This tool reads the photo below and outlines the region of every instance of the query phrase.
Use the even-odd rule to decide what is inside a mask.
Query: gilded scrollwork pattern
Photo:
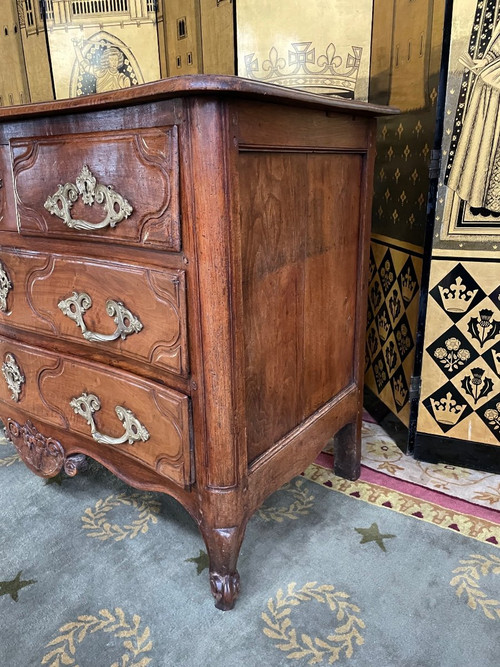
[[[62,219],[69,228],[80,230],[95,230],[104,228],[108,226],[112,228],[131,215],[133,209],[129,202],[110,185],[105,186],[98,182],[86,164],[76,179],[76,184],[68,182],[64,185],[59,185],[57,190],[54,194],[47,197],[44,206],[50,213]],[[90,222],[80,219],[73,219],[71,215],[71,209],[73,205],[80,197],[85,205],[91,206],[95,203],[103,205],[105,216],[100,222]]]
[[[148,440],[150,435],[146,428],[135,416],[131,411],[119,405],[115,407],[115,411],[125,430],[123,435],[118,438],[113,438],[100,433],[97,429],[93,416],[96,411],[100,410],[101,406],[100,400],[96,395],[84,393],[81,396],[74,398],[70,401],[70,405],[76,414],[82,416],[90,427],[92,438],[100,444],[113,445],[118,445],[126,443],[131,444],[140,440],[144,442]]]
[[[91,296],[84,292],[80,293],[74,291],[71,296],[58,302],[58,306],[62,313],[74,321],[77,326],[81,328],[83,336],[88,342],[104,342],[113,341],[119,338],[123,340],[130,334],[134,333],[138,333],[144,328],[139,319],[128,310],[122,302],[108,299],[106,303],[106,311],[109,316],[112,317],[117,327],[114,333],[110,334],[100,334],[88,330],[85,324],[83,317],[85,313],[92,305],[92,301]]]
[[[7,299],[9,292],[12,288],[12,284],[9,277],[4,265],[0,261],[0,311],[7,312]]]
[[[21,394],[22,387],[26,380],[13,354],[7,352],[2,368],[2,372],[8,387],[11,392],[11,397],[13,401],[18,402]]]

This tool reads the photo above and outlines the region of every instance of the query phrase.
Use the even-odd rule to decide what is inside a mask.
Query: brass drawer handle
[[[106,186],[99,183],[85,164],[76,180],[76,184],[69,182],[64,185],[58,185],[58,189],[54,194],[47,197],[44,206],[50,213],[62,219],[67,226],[78,230],[94,230],[104,228],[108,226],[112,228],[124,219],[129,217],[133,209],[127,200],[113,189],[111,185]],[[81,195],[84,204],[92,206],[95,202],[103,205],[106,216],[101,222],[91,222],[71,218],[71,208]]]
[[[115,407],[116,414],[122,423],[125,430],[124,434],[119,438],[113,438],[102,434],[97,430],[93,415],[93,413],[99,410],[101,406],[99,398],[93,394],[83,393],[81,396],[74,398],[70,401],[70,406],[73,408],[75,413],[85,418],[90,427],[92,436],[95,441],[101,444],[112,445],[119,445],[128,442],[130,445],[139,440],[146,441],[149,439],[150,435],[148,431],[134,415],[131,411],[119,405]]]
[[[129,334],[141,332],[143,326],[139,319],[135,316],[125,307],[123,303],[109,299],[106,303],[106,311],[109,316],[113,318],[117,327],[114,333],[109,335],[96,333],[88,330],[83,319],[84,314],[92,305],[92,298],[85,292],[79,293],[75,291],[71,296],[59,302],[58,306],[64,315],[65,315],[75,322],[82,330],[83,336],[87,341],[96,342],[104,342],[111,341],[121,338],[123,341]]]
[[[6,271],[2,263],[0,261],[0,310],[7,313],[7,297],[9,292],[12,288],[12,284]]]
[[[2,372],[8,387],[12,393],[11,398],[16,402],[18,402],[22,387],[25,382],[25,378],[13,354],[7,353],[5,357],[5,360],[2,366]]]

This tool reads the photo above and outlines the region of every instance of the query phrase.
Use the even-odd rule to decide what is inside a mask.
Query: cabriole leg
[[[245,530],[245,525],[228,528],[213,528],[202,526],[201,531],[206,544],[209,558],[210,582],[211,590],[215,600],[215,606],[223,611],[232,609],[240,591],[240,578],[236,567],[240,549]]]

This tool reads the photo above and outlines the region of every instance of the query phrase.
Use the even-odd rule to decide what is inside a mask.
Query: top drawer
[[[81,239],[159,248],[174,251],[181,250],[180,234],[178,133],[176,125],[161,128],[24,138],[10,140],[18,229],[21,234],[61,238]]]

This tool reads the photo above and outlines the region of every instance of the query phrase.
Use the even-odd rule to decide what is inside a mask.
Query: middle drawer
[[[183,377],[188,375],[188,362],[185,273],[181,270],[155,269],[94,259],[16,250],[2,249],[0,253],[0,281],[4,298],[0,300],[0,322],[22,329],[80,343],[99,350],[156,366]]]

